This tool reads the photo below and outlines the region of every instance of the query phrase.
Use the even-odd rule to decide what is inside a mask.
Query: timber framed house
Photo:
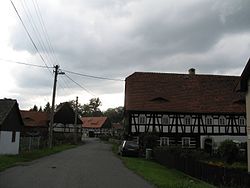
[[[236,91],[236,87],[239,82],[240,77],[234,76],[210,75],[196,75],[194,69],[190,69],[188,74],[154,73],[136,72],[126,78],[125,91],[125,107],[126,129],[128,134],[132,136],[137,137],[144,133],[155,132],[159,137],[159,145],[178,145],[187,148],[197,148],[216,147],[216,144],[226,139],[231,139],[240,142],[246,142],[246,122],[245,101],[243,92]]]

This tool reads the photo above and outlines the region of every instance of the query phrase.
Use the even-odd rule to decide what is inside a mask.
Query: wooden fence
[[[167,151],[163,149],[157,149],[155,150],[154,151],[154,156],[156,161],[168,167],[176,169],[185,173],[191,176],[215,185],[218,186],[237,188],[249,188],[250,186],[250,174],[244,171],[236,169],[230,169],[218,166],[211,165],[203,162],[198,161],[190,157],[183,157],[173,154],[172,154]]]

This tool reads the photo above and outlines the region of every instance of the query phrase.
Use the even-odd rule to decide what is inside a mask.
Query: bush
[[[235,143],[231,140],[226,140],[224,141],[223,141],[220,145],[218,149],[218,152],[223,159],[229,164],[231,164],[237,160],[239,153],[239,149]]]
[[[158,147],[158,142],[159,136],[155,135],[157,134],[151,133],[144,133],[146,134],[142,134],[140,137],[140,145],[141,145],[143,149],[150,148],[152,149],[156,147],[157,145]]]

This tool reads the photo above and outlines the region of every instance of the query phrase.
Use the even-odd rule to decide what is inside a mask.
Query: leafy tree
[[[51,112],[51,107],[49,102],[47,102],[47,104],[45,106],[43,111],[49,113]]]
[[[38,110],[38,108],[35,104],[34,107],[30,109],[30,111],[34,111],[37,112]]]
[[[115,108],[108,108],[104,113],[104,115],[108,117],[112,123],[121,123],[123,119],[124,113],[124,107],[120,107],[122,106]]]
[[[93,98],[89,100],[89,103],[81,105],[82,104],[78,103],[78,114],[81,116],[86,116],[84,117],[91,116],[101,116],[103,115],[100,109],[99,110],[99,106],[101,106],[101,102],[99,98]],[[75,100],[73,100],[69,101],[69,102],[74,110],[75,110],[76,106],[75,105]]]
[[[43,111],[41,105],[38,111],[41,112]]]
[[[237,143],[235,143],[231,140],[226,140],[224,141],[220,144],[220,145],[218,149],[218,151],[221,156],[221,157],[225,159],[227,163],[231,164],[235,161],[236,161],[237,158],[239,153],[239,149],[236,144]]]

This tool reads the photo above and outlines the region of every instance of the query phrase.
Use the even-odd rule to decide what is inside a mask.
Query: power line
[[[85,77],[88,77],[96,79],[108,80],[113,81],[126,81],[121,79],[116,79],[104,77],[97,76],[84,74],[80,73],[78,73],[64,69],[59,69],[62,70],[64,72],[77,75]],[[5,61],[13,63],[17,63],[17,64],[30,66],[44,68],[53,68],[55,67],[51,67],[38,65],[22,62],[16,61],[0,58],[1,61]]]
[[[75,81],[70,77],[66,74],[65,75],[66,77],[80,87],[93,96],[96,97],[96,96],[93,92],[86,88],[82,86],[82,85]]]
[[[11,1],[13,0],[10,0],[11,3],[16,13],[24,28],[32,44],[36,50],[39,55],[39,56],[52,75],[53,75],[53,74],[49,68],[43,57],[39,51],[36,45],[29,32],[22,19],[20,15],[13,2]]]
[[[104,80],[117,81],[124,81],[126,80],[120,79],[116,79],[104,77],[96,76],[85,74],[75,72],[67,70],[62,69],[62,71],[72,74],[74,74],[80,76],[92,78]]]
[[[47,68],[51,69],[54,67],[51,67],[39,65],[32,64],[23,62],[15,61],[6,59],[0,58],[1,61],[10,62],[10,63],[14,63],[22,65],[30,66],[35,67],[44,68],[49,69]]]
[[[37,46],[40,46],[40,50],[44,51],[45,53],[44,52],[44,57],[46,57],[47,61],[51,61],[50,56],[45,52],[47,52],[47,48],[43,40],[43,38],[40,32],[39,31],[38,27],[35,22],[35,20],[32,15],[29,7],[27,3],[26,4],[26,0],[20,0],[22,7],[27,18],[29,24],[33,31],[34,35],[35,39],[36,38],[39,45]]]

